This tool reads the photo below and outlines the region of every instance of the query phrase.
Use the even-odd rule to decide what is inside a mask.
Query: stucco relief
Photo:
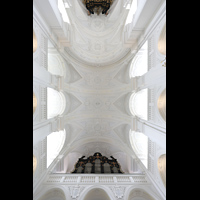
[[[110,189],[113,193],[116,199],[124,200],[122,199],[124,199],[124,195],[126,187],[124,186],[119,186],[115,185],[117,186],[109,186]]]
[[[104,20],[99,17],[96,17],[96,18],[92,20],[90,25],[91,29],[97,32],[102,31],[105,29],[105,22],[103,21]]]
[[[70,186],[72,187],[68,187],[70,192],[71,198],[73,199],[77,199],[80,195],[80,194],[83,190],[85,187],[83,186]]]
[[[111,102],[112,102],[111,98],[108,97],[108,98],[95,97],[95,96],[92,98],[86,98],[84,103],[86,111],[87,110],[109,110],[112,104]]]
[[[111,81],[111,77],[112,79],[111,75],[107,74],[106,73],[103,77],[102,74],[98,74],[98,72],[96,73],[90,73],[86,74],[85,79],[86,84],[89,86],[93,87],[94,88],[102,88],[106,86],[109,86]]]
[[[109,122],[107,120],[99,119],[94,119],[89,122],[86,122],[85,125],[85,130],[87,135],[100,135],[102,136],[109,135],[111,131],[111,127]]]
[[[123,42],[120,42],[123,32],[123,26],[121,26],[121,20],[125,20],[125,9],[119,10],[118,8],[118,13],[111,14],[119,17],[116,18],[119,20],[111,21],[103,15],[97,15],[95,14],[89,17],[84,17],[88,15],[83,7],[80,2],[76,6],[75,11],[74,9],[74,14],[69,16],[73,19],[71,20],[76,22],[76,25],[71,26],[70,30],[72,34],[71,47],[65,47],[65,51],[66,51],[72,55],[75,55],[79,57],[79,59],[86,61],[88,63],[100,63],[100,64],[108,62],[115,59],[118,56],[122,56],[127,53],[127,48],[123,46]],[[81,12],[83,16],[80,18],[79,16]],[[116,4],[113,6],[120,6],[120,4]]]

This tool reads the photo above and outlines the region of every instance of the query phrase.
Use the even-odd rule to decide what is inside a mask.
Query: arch
[[[49,54],[48,52],[48,70],[51,74],[55,75],[64,76],[63,63],[61,61],[59,57],[60,57],[59,55]]]
[[[97,188],[93,188],[95,189],[90,190],[85,197],[84,200],[97,200],[102,199],[107,200],[111,200],[107,194],[103,189]]]
[[[158,170],[160,175],[160,177],[162,181],[162,182],[166,188],[166,154],[163,154],[159,156],[157,163]]]
[[[159,36],[158,42],[157,45],[159,53],[163,54],[161,55],[166,55],[166,22],[163,27]]]
[[[47,136],[47,169],[49,166],[58,155],[59,153],[62,149],[65,142],[66,136],[66,134],[65,129],[57,132],[53,132]]]
[[[47,87],[47,117],[48,119],[51,118],[55,117],[62,114],[65,111],[66,103],[65,95],[61,92],[59,92],[56,90],[52,88]]]
[[[80,200],[89,200],[91,199],[87,199],[89,193],[89,196],[91,191],[92,193],[96,191],[95,190],[98,192],[97,190],[101,190],[99,191],[101,192],[105,195],[103,196],[107,198],[104,199],[103,197],[104,200],[110,200],[115,199],[115,197],[110,189],[104,186],[99,186],[101,185],[97,186],[92,186],[85,189],[83,191],[80,197]]]
[[[158,98],[157,103],[158,110],[160,115],[165,122],[166,120],[166,87],[161,93]]]
[[[130,147],[129,147],[125,145],[121,145],[121,142],[113,138],[101,136],[98,137],[98,142],[101,143],[109,144],[109,145],[114,147],[125,153],[129,155],[133,158],[136,158],[135,154]],[[89,142],[87,137],[84,137],[78,140],[79,141],[74,141],[73,146],[72,144],[68,150],[69,151],[63,152],[63,156],[67,156],[69,152],[73,152],[74,151],[81,146],[82,147],[86,145],[88,145],[88,143],[96,142],[96,136],[91,136]],[[79,154],[78,153],[77,160],[79,156]],[[122,169],[123,171],[123,167],[121,167]],[[99,149],[98,149],[99,151],[101,150]],[[81,155],[83,155],[82,153]]]
[[[137,92],[138,93],[134,93],[130,96],[129,103],[129,107],[130,111],[132,114],[133,115],[145,120],[148,120],[148,88],[144,88],[146,89],[143,89]]]
[[[132,92],[128,92],[128,93],[121,95],[113,104],[115,107],[119,109],[122,113],[127,114],[131,116],[132,116],[132,113],[130,111],[129,103],[131,95],[133,94]]]
[[[38,43],[36,35],[33,29],[33,53],[35,53],[38,47]]]
[[[142,186],[137,185],[139,186],[132,186],[125,192],[126,200],[154,200],[159,199],[157,195],[156,195],[149,189],[144,186],[140,185]]]
[[[48,190],[44,192],[43,193],[38,199],[39,200],[56,200],[54,199],[59,200],[67,200],[66,197],[65,193],[63,189],[56,187],[54,188],[50,187],[52,188],[48,188]]]

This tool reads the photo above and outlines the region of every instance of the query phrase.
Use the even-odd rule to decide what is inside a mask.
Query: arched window
[[[132,23],[132,22],[134,18],[135,13],[136,13],[137,8],[138,4],[137,6],[137,0],[133,0],[132,3],[128,3],[126,7],[126,9],[129,9],[129,11],[128,15],[126,19],[125,25]]]
[[[143,89],[137,92],[138,93],[133,93],[130,98],[129,105],[130,110],[133,115],[135,115],[140,118],[146,120],[148,120],[148,89]]]
[[[137,156],[139,158],[146,168],[148,167],[148,137],[142,133],[140,132],[130,131],[129,136],[131,145],[133,149],[133,150]]]
[[[130,78],[132,77],[141,76],[147,72],[148,70],[148,42],[146,41],[141,48],[134,57],[131,64],[130,69],[130,73],[129,71]]]
[[[51,88],[47,88],[47,116],[48,120],[50,118],[56,117],[54,116],[61,115],[64,111],[66,106],[66,102],[65,97],[62,93],[55,90]]]
[[[48,70],[51,74],[55,75],[64,76],[64,64],[59,55],[55,54],[56,55],[52,54],[49,53],[48,56]]]
[[[65,142],[66,135],[65,128],[63,131],[55,132],[53,132],[47,136],[47,169],[49,166],[58,155],[61,150],[62,149]]]

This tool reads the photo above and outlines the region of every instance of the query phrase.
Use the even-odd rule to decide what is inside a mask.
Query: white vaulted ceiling
[[[71,3],[70,9],[68,9],[68,13],[71,20],[72,32],[73,32],[72,41],[73,45],[70,47],[65,47],[65,51],[77,59],[77,57],[83,62],[91,65],[101,67],[105,65],[113,63],[113,60],[119,60],[125,56],[130,49],[125,48],[123,43],[123,39],[124,25],[126,19],[127,11],[124,7],[126,2],[127,1],[121,1],[115,0],[111,6],[108,17],[102,14],[99,15],[95,14],[91,16],[87,16],[87,11],[81,0],[77,1],[70,1]]]
[[[135,52],[142,46],[142,40],[146,27],[154,15],[155,11],[163,1],[162,0],[138,1],[137,10],[131,24],[126,24],[127,15],[129,11],[128,6],[128,0],[114,0],[107,17],[104,14],[87,16],[87,11],[81,0],[64,0],[66,6],[66,12],[69,19],[69,23],[62,23],[62,15],[55,8],[54,1],[46,1],[34,0],[42,13],[51,30],[56,35],[59,45],[58,50],[65,60],[65,65],[66,71],[62,93],[64,94],[66,101],[66,108],[63,114],[64,122],[64,128],[66,132],[66,141],[61,153],[65,158],[70,152],[77,156],[81,155],[90,156],[98,150],[107,156],[116,154],[115,156],[123,163],[125,163],[122,157],[126,154],[132,154],[132,148],[129,139],[129,132],[133,125],[133,121],[134,117],[129,110],[129,99],[133,91],[131,80],[129,77],[129,67]],[[129,172],[128,167],[123,164],[122,167],[124,171]],[[51,62],[55,61],[52,58]]]
[[[162,0],[146,1],[147,0],[140,1],[135,5],[136,9],[135,16],[131,18],[130,23],[126,24],[132,1],[126,0],[114,0],[107,16],[103,14],[98,15],[96,14],[88,16],[87,14],[87,10],[81,0],[73,1],[75,0],[64,0],[68,5],[66,9],[69,19],[71,35],[70,41],[70,45],[64,48],[67,53],[75,59],[78,60],[87,65],[99,67],[102,67],[106,65],[111,65],[121,60],[122,59],[126,59],[126,57],[132,50],[137,50],[138,46],[138,40],[142,35],[145,28],[153,14]]]

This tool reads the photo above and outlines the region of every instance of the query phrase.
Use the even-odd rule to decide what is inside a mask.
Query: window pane
[[[51,134],[47,136],[47,167],[51,164],[53,160],[57,157],[65,142],[66,134],[65,129],[62,131],[56,132],[52,132]]]
[[[129,103],[130,110],[133,115],[135,115],[140,118],[146,120],[148,120],[148,89],[143,89],[138,92],[133,94],[130,98],[130,103],[129,101],[130,105]]]
[[[64,112],[65,106],[65,98],[63,94],[51,88],[47,88],[47,119],[52,118],[58,115],[62,114],[63,110]]]
[[[131,131],[129,137],[130,135],[130,142],[134,151],[138,158],[139,158],[146,168],[147,168],[148,164],[147,162],[148,156],[148,137],[142,133],[140,132]]]
[[[130,73],[130,77],[142,76],[144,74],[148,71],[148,53],[147,48],[148,46],[147,41],[146,41],[141,48],[137,53],[133,59],[132,64],[131,62]]]

